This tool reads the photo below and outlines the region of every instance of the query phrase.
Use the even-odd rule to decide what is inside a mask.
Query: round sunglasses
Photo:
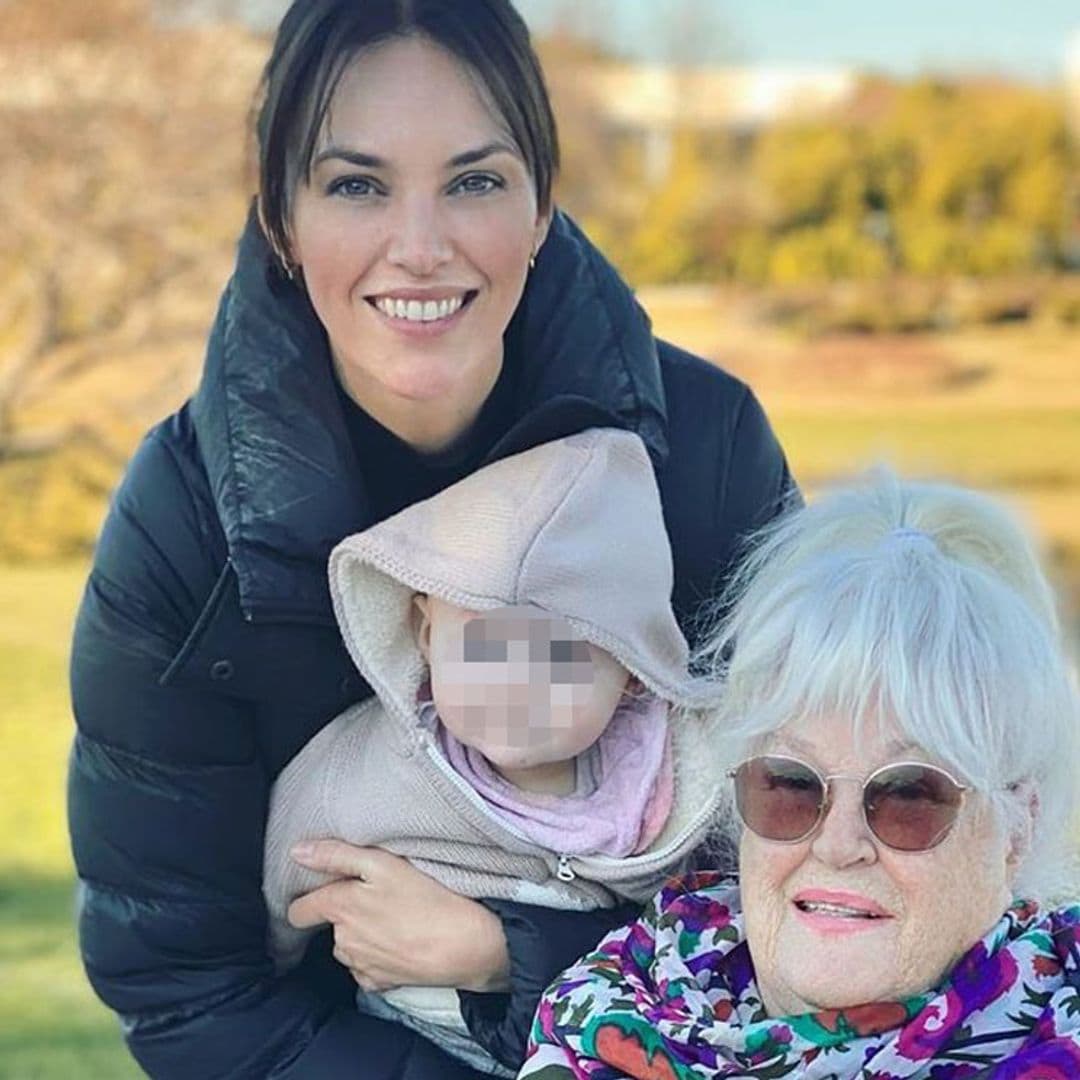
[[[968,788],[942,768],[922,762],[902,761],[880,767],[864,779],[846,774],[823,775],[807,762],[780,754],[751,757],[727,774],[734,779],[736,804],[741,819],[752,832],[769,841],[792,844],[805,840],[819,828],[831,805],[831,786],[835,780],[851,780],[861,784],[864,821],[877,840],[890,849],[906,852],[926,852],[941,843],[957,820]]]

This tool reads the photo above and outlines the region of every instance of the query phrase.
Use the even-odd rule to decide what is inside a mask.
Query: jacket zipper
[[[587,870],[591,867],[614,872],[613,876],[595,879],[596,883],[607,886],[648,871],[653,866],[658,867],[671,859],[673,853],[683,846],[692,834],[698,830],[716,810],[715,798],[699,812],[662,851],[619,859],[611,856],[576,856],[555,852],[557,863],[555,878],[565,883],[575,881],[578,875],[574,868],[575,861],[579,868]],[[442,774],[465,795],[487,824],[503,831],[541,854],[552,854],[511,825],[495,817],[475,790],[457,774],[445,760],[427,731],[420,735],[425,751]]]

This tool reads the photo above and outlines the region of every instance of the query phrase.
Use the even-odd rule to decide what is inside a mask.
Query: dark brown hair
[[[310,177],[310,167],[326,112],[344,70],[358,52],[393,38],[424,37],[449,52],[477,77],[506,124],[532,176],[541,214],[550,210],[552,186],[559,162],[557,131],[541,68],[532,48],[527,27],[509,0],[294,0],[281,21],[263,77],[255,124],[258,147],[259,201],[260,216],[270,244],[283,259],[289,259],[288,223],[295,184]]]

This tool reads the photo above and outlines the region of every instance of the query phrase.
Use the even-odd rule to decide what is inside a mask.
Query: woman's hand
[[[295,900],[288,909],[289,922],[300,929],[331,923],[334,929],[334,957],[348,968],[359,985],[367,991],[383,991],[402,985],[451,987],[479,992],[495,992],[508,988],[509,958],[500,919],[477,902],[450,891],[400,857],[377,848],[358,847],[340,840],[323,840],[297,844],[290,853],[302,866],[340,878]]]

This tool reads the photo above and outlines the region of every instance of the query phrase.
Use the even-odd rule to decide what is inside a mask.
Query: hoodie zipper
[[[484,802],[471,786],[464,782],[456,772],[448,766],[432,740],[426,739],[426,748],[439,766],[441,771],[468,794],[487,821],[494,824],[519,840],[543,852],[547,851],[510,824],[494,817]],[[575,882],[577,876],[571,864],[571,855],[564,853],[556,853],[557,857],[556,878],[563,883]]]
[[[585,856],[554,852],[541,846],[510,824],[494,816],[481,797],[445,760],[430,733],[423,731],[419,733],[424,750],[442,775],[456,788],[464,794],[488,826],[494,826],[541,854],[556,854],[556,878],[565,884],[576,880],[582,870],[588,879],[605,886],[638,876],[671,861],[673,854],[685,845],[692,834],[699,830],[716,811],[717,799],[708,800],[702,810],[662,850],[644,855],[621,858],[599,855]],[[593,877],[586,872],[590,870],[605,871],[604,877]]]

